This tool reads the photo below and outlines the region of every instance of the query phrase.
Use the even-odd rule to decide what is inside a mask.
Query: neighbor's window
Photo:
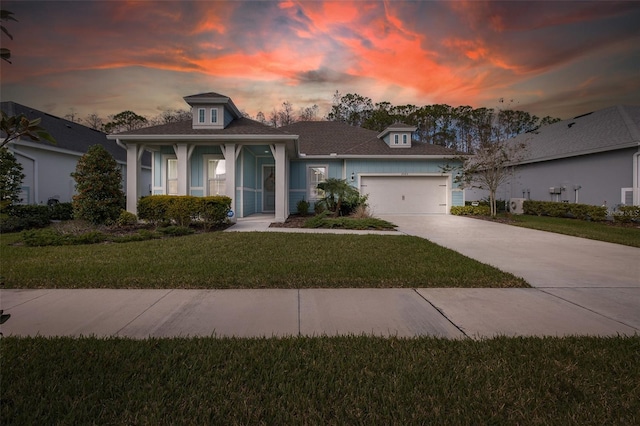
[[[399,135],[395,134],[394,137],[394,144],[397,145],[399,144]]]
[[[308,196],[310,200],[316,200],[324,197],[324,191],[317,188],[318,183],[326,181],[327,175],[327,166],[309,166],[307,170]]]
[[[205,110],[206,109],[202,108],[198,110],[198,122],[201,123],[205,123]]]
[[[218,111],[216,108],[212,108],[211,111],[211,123],[213,124],[217,124],[218,120]]]

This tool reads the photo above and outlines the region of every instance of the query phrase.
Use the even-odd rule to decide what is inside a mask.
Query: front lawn
[[[582,220],[541,216],[525,215],[513,215],[511,224],[528,228],[563,234],[635,247],[640,247],[640,226],[626,225],[628,226],[617,225],[601,222],[590,222]]]
[[[461,425],[484,424],[558,424],[597,425],[640,424],[640,337],[497,338],[484,341],[425,338],[409,339],[344,336],[332,337],[269,339],[150,339],[144,340],[79,338],[3,338],[0,346],[2,386],[0,424],[345,424],[442,424]]]
[[[372,288],[402,287],[415,288],[438,287],[528,287],[524,280],[473,260],[420,238],[407,236],[302,234],[294,233],[236,233],[214,232],[172,238],[115,244],[111,243],[74,246],[29,247],[15,244],[20,238],[20,234],[0,234],[0,252],[2,260],[2,274],[6,288]]]

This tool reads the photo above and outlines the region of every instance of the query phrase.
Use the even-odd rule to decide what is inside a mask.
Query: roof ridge
[[[637,141],[640,145],[640,130],[636,124],[633,121],[629,115],[626,111],[626,107],[622,105],[617,105],[617,109],[621,116],[633,140]]]

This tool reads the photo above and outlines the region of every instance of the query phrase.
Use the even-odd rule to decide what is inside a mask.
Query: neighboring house
[[[143,194],[136,192],[141,152],[152,152],[152,193],[203,196],[221,194],[231,197],[235,217],[244,217],[258,213],[272,213],[280,223],[296,210],[297,203],[303,198],[313,204],[319,197],[316,185],[328,178],[344,179],[369,197],[369,204],[374,214],[409,213],[417,214],[448,213],[451,206],[464,204],[463,192],[454,185],[451,174],[442,172],[442,167],[455,160],[456,152],[439,146],[417,143],[411,138],[414,127],[397,124],[380,133],[335,122],[301,122],[277,129],[243,117],[231,98],[217,93],[204,93],[183,98],[192,108],[192,120],[151,127],[106,136],[126,149],[128,169],[127,211],[136,212],[138,198]]]
[[[549,125],[530,133],[520,135],[508,142],[525,144],[524,158],[517,165],[512,179],[497,192],[498,199],[522,198],[544,201],[557,201],[614,207],[619,204],[640,205],[640,178],[638,172],[640,168],[640,106],[613,106]],[[477,199],[486,194],[467,190],[466,198],[470,200]]]
[[[91,145],[102,145],[115,158],[123,172],[123,187],[127,188],[124,179],[126,175],[126,153],[112,141],[107,140],[105,133],[81,125],[14,102],[1,102],[1,109],[10,116],[23,114],[30,120],[40,118],[42,127],[56,139],[56,145],[45,141],[35,142],[25,138],[13,140],[6,147],[11,151],[22,166],[25,177],[22,184],[22,202],[26,204],[45,204],[52,200],[63,202],[70,202],[75,191],[75,182],[71,175],[75,170],[77,162]],[[150,155],[147,154],[142,160],[140,167],[141,177],[138,181],[138,194],[149,194],[151,178]]]

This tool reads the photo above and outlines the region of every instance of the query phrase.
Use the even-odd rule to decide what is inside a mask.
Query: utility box
[[[511,198],[509,204],[509,209],[510,213],[515,214],[524,214],[524,210],[523,206],[525,201],[526,201],[526,198]]]

